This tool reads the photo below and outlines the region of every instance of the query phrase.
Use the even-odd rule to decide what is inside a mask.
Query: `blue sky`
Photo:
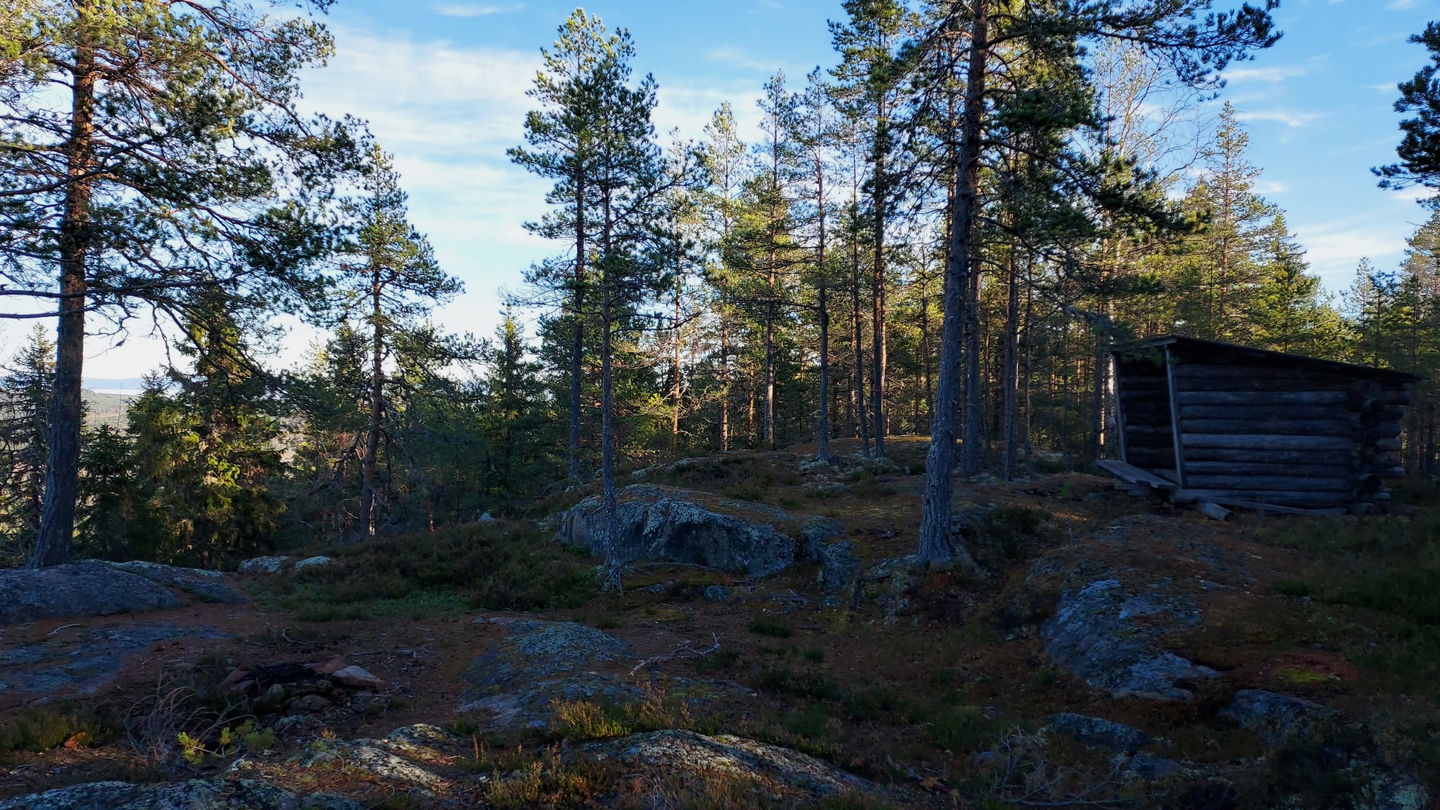
[[[520,141],[522,114],[531,106],[524,94],[538,65],[538,49],[549,42],[574,3],[527,0],[438,1],[338,0],[330,16],[339,51],[329,66],[306,77],[306,104],[314,110],[365,117],[395,159],[411,195],[412,219],[430,236],[442,265],[466,282],[467,294],[438,313],[446,327],[488,336],[499,318],[503,289],[517,287],[523,268],[558,249],[527,234],[520,225],[542,213],[545,184],[510,164],[503,151]],[[1331,291],[1344,289],[1362,255],[1383,267],[1399,262],[1406,237],[1425,216],[1412,194],[1379,191],[1369,168],[1392,160],[1398,116],[1392,111],[1396,82],[1413,74],[1425,59],[1422,47],[1405,42],[1440,11],[1440,0],[1285,0],[1276,16],[1285,36],[1277,46],[1232,69],[1221,99],[1232,102],[1251,135],[1250,160],[1265,171],[1258,188],[1285,211],[1312,265]],[[651,72],[660,84],[659,128],[695,138],[713,110],[729,98],[746,128],[754,125],[754,101],[765,78],[781,67],[798,83],[812,67],[833,63],[826,20],[840,17],[840,0],[733,0],[727,2],[608,0],[584,5],[611,25],[628,27],[636,40],[638,72]],[[151,341],[133,340],[117,350],[103,350],[97,340],[88,369],[96,377],[136,376],[156,364],[161,355]],[[313,336],[302,330],[293,332],[279,361],[297,358]]]

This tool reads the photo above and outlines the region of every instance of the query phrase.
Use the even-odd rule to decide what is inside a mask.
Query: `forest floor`
[[[274,664],[342,659],[386,681],[375,700],[328,712],[306,731],[340,739],[383,736],[398,727],[430,722],[458,735],[451,766],[457,773],[507,769],[544,758],[576,739],[618,733],[574,727],[494,735],[460,710],[466,667],[500,638],[497,626],[473,621],[480,615],[523,615],[596,627],[629,643],[638,659],[719,645],[706,655],[677,655],[648,673],[730,682],[746,688],[697,706],[663,704],[645,717],[609,713],[627,732],[674,726],[742,736],[800,750],[895,791],[896,803],[951,807],[1034,806],[993,763],[996,749],[1019,745],[1057,713],[1074,712],[1122,722],[1163,740],[1164,756],[1225,774],[1244,807],[1257,807],[1333,772],[1322,750],[1265,760],[1267,742],[1221,715],[1237,689],[1262,689],[1315,701],[1359,723],[1395,757],[1434,781],[1440,773],[1440,507],[1432,491],[1401,487],[1391,515],[1366,518],[1284,518],[1245,513],[1224,524],[1159,501],[1128,496],[1109,478],[1079,473],[1035,473],[1015,482],[957,482],[957,504],[988,507],[995,518],[973,540],[990,576],[979,580],[940,570],[915,581],[899,614],[865,598],[826,599],[811,563],[758,581],[675,565],[650,567],[627,577],[623,596],[596,593],[590,574],[594,560],[558,546],[538,519],[571,505],[584,493],[557,494],[520,516],[461,531],[411,538],[327,551],[340,561],[324,573],[238,579],[253,601],[246,605],[200,605],[134,616],[41,621],[6,631],[0,648],[42,640],[62,645],[85,629],[159,623],[219,628],[224,638],[164,642],[130,659],[112,684],[96,694],[35,704],[0,691],[0,798],[99,779],[154,780],[173,767],[124,731],[142,707],[182,686],[196,697],[193,718],[225,701],[221,682],[234,671]],[[1159,579],[1202,583],[1200,626],[1164,635],[1165,647],[1219,674],[1188,686],[1194,698],[1174,702],[1112,696],[1066,671],[1047,653],[1040,628],[1061,594],[1034,574],[1044,560],[1061,567],[1080,559],[1093,566],[1123,565]],[[923,440],[891,438],[888,466],[856,464],[822,488],[801,467],[811,446],[773,453],[738,453],[638,473],[647,481],[776,505],[795,515],[837,517],[865,565],[913,552],[921,504]],[[1051,744],[1045,765],[1072,798],[1113,777],[1112,752]],[[1110,791],[1107,806],[1186,807],[1195,786],[1181,782]],[[412,806],[366,777],[335,773],[322,787],[390,808]],[[567,787],[553,777],[530,806],[583,806],[614,786]],[[217,772],[233,755],[190,763],[195,774]],[[282,730],[269,746],[304,745]],[[729,589],[725,601],[704,598],[714,584]],[[853,442],[835,442],[831,452],[854,454]]]

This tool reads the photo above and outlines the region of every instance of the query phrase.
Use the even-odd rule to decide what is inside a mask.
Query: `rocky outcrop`
[[[1050,727],[1056,732],[1088,746],[1105,748],[1116,752],[1134,753],[1156,742],[1155,738],[1137,728],[1106,719],[1087,715],[1066,712],[1051,716]]]
[[[1272,747],[1280,748],[1306,741],[1314,741],[1333,725],[1339,715],[1333,710],[1311,701],[1262,690],[1249,689],[1236,692],[1230,704],[1221,710],[1220,714],[1258,736]]]
[[[627,772],[646,774],[651,778],[637,780],[637,784],[650,784],[651,796],[639,796],[641,807],[674,807],[666,798],[688,790],[699,796],[707,795],[703,786],[719,782],[730,790],[748,790],[770,802],[778,798],[788,807],[848,795],[876,800],[885,793],[876,785],[803,753],[730,735],[709,736],[689,731],[664,730],[588,744],[581,749],[581,758],[618,764]]]
[[[795,520],[782,509],[758,503],[721,499],[689,491],[642,484],[620,489],[615,553],[622,562],[645,560],[702,565],[729,572],[757,576],[771,575],[790,567],[802,553],[801,545],[791,533]],[[558,536],[562,542],[590,549],[594,553],[603,554],[605,545],[605,519],[600,497],[589,497],[564,514]]]
[[[421,754],[414,746],[396,746],[389,740],[336,740],[320,737],[309,745],[297,764],[304,769],[344,768],[361,770],[370,778],[384,782],[396,788],[413,791],[432,792],[444,786],[446,778],[401,754],[406,751],[413,757]]]
[[[292,569],[297,572],[311,568],[328,565],[333,562],[333,558],[325,555],[318,555],[309,557],[296,561]]]
[[[855,554],[854,542],[837,540],[845,534],[844,524],[836,518],[816,516],[808,519],[802,527],[806,555],[819,564],[816,581],[825,591],[833,593],[844,589],[853,582],[862,564]]]
[[[76,785],[7,800],[0,800],[0,810],[165,810],[364,810],[361,803],[322,794],[291,792],[257,780],[238,779],[234,780],[192,780],[173,784],[141,785],[113,781]]]
[[[181,603],[175,593],[149,579],[101,562],[84,562],[41,569],[0,570],[0,625],[17,623],[58,616],[95,616],[148,611],[176,607]]]
[[[1208,567],[1201,559],[1221,552],[1206,548],[1175,549],[1175,527],[1157,515],[1126,516],[1079,542],[1053,549],[1032,564],[1024,582],[1027,606],[1010,611],[1021,617],[1034,613],[1046,617],[1039,625],[1039,635],[1050,658],[1063,669],[1112,697],[1183,701],[1193,698],[1192,683],[1219,674],[1167,648],[1167,639],[1196,630],[1202,625],[1201,596],[1206,587],[1225,587],[1194,576],[1176,576],[1172,568],[1181,558]],[[1223,559],[1205,574],[1238,579],[1242,570]]]
[[[241,604],[248,601],[245,596],[228,584],[223,573],[211,570],[168,566],[147,561],[131,561],[106,563],[115,568],[144,577],[157,584],[176,589],[203,602],[227,604]]]
[[[295,558],[288,556],[262,556],[242,561],[237,568],[237,573],[249,575],[277,575],[288,569]]]
[[[476,620],[503,629],[503,638],[474,660],[463,675],[465,685],[459,710],[480,712],[488,717],[488,727],[495,731],[547,727],[554,717],[553,704],[558,701],[583,701],[606,706],[634,705],[653,697],[656,691],[694,705],[723,696],[752,695],[746,688],[729,682],[646,674],[642,680],[629,675],[637,660],[629,644],[609,634],[580,624],[502,617]]]
[[[1099,579],[1061,595],[1054,617],[1042,627],[1042,636],[1050,658],[1092,686],[1116,697],[1133,697],[1166,700],[1189,700],[1193,695],[1178,682],[1217,676],[1215,671],[1159,647],[1161,637],[1176,630],[1195,628],[1200,622],[1200,613],[1193,602],[1173,590],[1163,580],[1140,585],[1128,584],[1118,579]]]
[[[217,628],[200,626],[141,625],[76,631],[41,641],[0,650],[0,694],[13,693],[39,696],[65,692],[72,696],[93,694],[115,679],[127,659],[157,643],[179,639],[220,638],[224,636]]]
[[[122,563],[86,561],[40,569],[0,569],[0,626],[54,617],[115,615],[173,608],[191,600],[232,604],[246,602],[245,597],[226,582],[223,574],[215,571],[174,567],[140,561]]]
[[[243,560],[237,567],[237,574],[249,575],[275,576],[289,571],[298,572],[309,568],[327,565],[334,561],[332,557],[321,555],[298,559],[293,556],[264,556]]]
[[[462,711],[481,711],[490,715],[492,728],[530,728],[546,726],[551,716],[550,705],[554,700],[586,700],[618,705],[643,699],[643,691],[637,686],[611,674],[594,671],[602,665],[634,658],[630,646],[620,639],[596,629],[573,623],[497,617],[476,619],[477,623],[496,626],[504,630],[502,639],[472,662],[463,675]]]

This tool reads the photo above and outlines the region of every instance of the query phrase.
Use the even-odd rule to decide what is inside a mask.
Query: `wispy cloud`
[[[1392,0],[1386,4],[1386,8],[1390,10],[1408,10],[1416,7],[1420,4],[1420,0]]]
[[[1414,186],[1406,189],[1392,190],[1389,195],[1398,200],[1405,202],[1418,202],[1430,199],[1437,195],[1437,190],[1422,186]]]
[[[423,40],[401,33],[343,28],[336,29],[337,53],[328,66],[305,77],[307,106],[334,115],[350,113],[368,121],[380,145],[395,155],[395,163],[410,198],[411,218],[430,237],[441,265],[467,283],[467,293],[437,313],[437,319],[451,328],[489,335],[502,310],[503,288],[520,289],[523,271],[534,261],[563,251],[563,246],[532,236],[522,225],[543,216],[548,183],[510,162],[505,150],[523,143],[523,119],[535,102],[525,95],[541,65],[537,51],[459,45],[445,40]],[[697,84],[662,82],[654,118],[661,135],[676,127],[684,138],[698,138],[714,110],[728,98],[733,104],[743,137],[754,139],[759,119],[753,101],[759,88],[752,75]]]
[[[1258,193],[1263,195],[1276,194],[1283,194],[1289,190],[1289,186],[1281,181],[1264,179],[1266,180],[1259,180],[1254,183],[1254,190]]]
[[[1344,290],[1353,279],[1355,268],[1361,258],[1368,258],[1380,267],[1396,263],[1403,253],[1406,239],[1414,225],[1397,216],[1385,205],[1385,214],[1378,216],[1369,214],[1340,220],[1294,225],[1300,242],[1304,246],[1311,271],[1320,277],[1329,290]]]
[[[431,6],[433,12],[442,16],[467,18],[472,17],[480,17],[522,11],[525,7],[523,3],[508,4],[504,5],[492,4],[442,3]]]
[[[1324,115],[1323,113],[1300,112],[1277,109],[1237,112],[1236,118],[1241,121],[1269,121],[1279,123],[1292,128],[1298,128],[1307,126]]]
[[[703,55],[707,61],[739,68],[750,71],[771,73],[781,67],[778,62],[757,58],[739,48],[728,46],[719,46],[708,49]]]
[[[1233,83],[1244,82],[1276,83],[1304,75],[1310,70],[1307,66],[1299,65],[1279,65],[1260,67],[1237,67],[1226,70],[1223,75],[1227,82]]]

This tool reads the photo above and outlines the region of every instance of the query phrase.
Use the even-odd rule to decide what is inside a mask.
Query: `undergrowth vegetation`
[[[1410,508],[1393,515],[1352,519],[1277,521],[1260,531],[1261,541],[1302,551],[1310,562],[1299,576],[1278,581],[1274,587],[1282,595],[1310,600],[1328,612],[1336,633],[1352,660],[1397,681],[1397,686],[1434,693],[1440,692],[1440,586],[1440,510]]]
[[[562,545],[537,530],[508,523],[474,525],[426,533],[373,538],[364,543],[331,548],[332,564],[309,567],[293,576],[272,578],[255,585],[264,604],[294,612],[301,620],[320,621],[373,618],[416,617],[478,609],[529,610],[578,607],[591,601],[598,592],[592,566],[584,553]]]

